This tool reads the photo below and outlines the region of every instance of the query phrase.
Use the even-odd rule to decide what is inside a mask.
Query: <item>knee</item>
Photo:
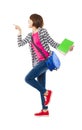
[[[25,77],[25,82],[28,83],[30,82],[31,78],[28,76]]]

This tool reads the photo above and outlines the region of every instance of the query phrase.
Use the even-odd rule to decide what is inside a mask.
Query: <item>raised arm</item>
[[[14,25],[16,30],[18,30],[17,40],[18,44],[19,47],[24,45],[28,42],[30,41],[30,35],[27,35],[23,40],[22,37],[22,30],[20,26],[16,25]]]

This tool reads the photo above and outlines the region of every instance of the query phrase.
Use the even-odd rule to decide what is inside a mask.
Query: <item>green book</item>
[[[64,39],[60,44],[57,49],[64,54],[65,54],[69,51],[70,47],[74,44],[74,42],[67,39]]]

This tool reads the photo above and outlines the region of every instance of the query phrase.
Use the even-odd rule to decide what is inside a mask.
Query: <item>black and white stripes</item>
[[[42,44],[45,50],[51,54],[51,51],[49,45],[49,43],[52,47],[57,48],[57,46],[60,44],[57,43],[51,38],[46,29],[42,28],[40,28],[39,27],[38,32],[40,39],[40,41]],[[31,51],[32,61],[32,66],[34,66],[39,62],[37,56],[34,51],[31,45],[32,41],[31,37],[32,35],[32,33],[30,33],[23,39],[22,40],[22,35],[18,35],[18,41],[17,39],[18,45],[19,47],[24,45],[28,43],[29,43],[30,51]]]

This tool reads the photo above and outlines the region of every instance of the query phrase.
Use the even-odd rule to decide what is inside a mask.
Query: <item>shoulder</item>
[[[31,31],[30,33],[28,33],[26,37],[28,37],[26,38],[30,40],[28,41],[31,41],[32,33]]]
[[[43,28],[40,28],[38,29],[40,34],[44,34],[47,33],[47,29]]]
[[[39,26],[38,30],[42,32],[44,32],[48,30],[45,28],[40,28]]]
[[[32,32],[30,32],[29,34],[28,32],[28,36],[32,37],[30,36],[32,36]]]

